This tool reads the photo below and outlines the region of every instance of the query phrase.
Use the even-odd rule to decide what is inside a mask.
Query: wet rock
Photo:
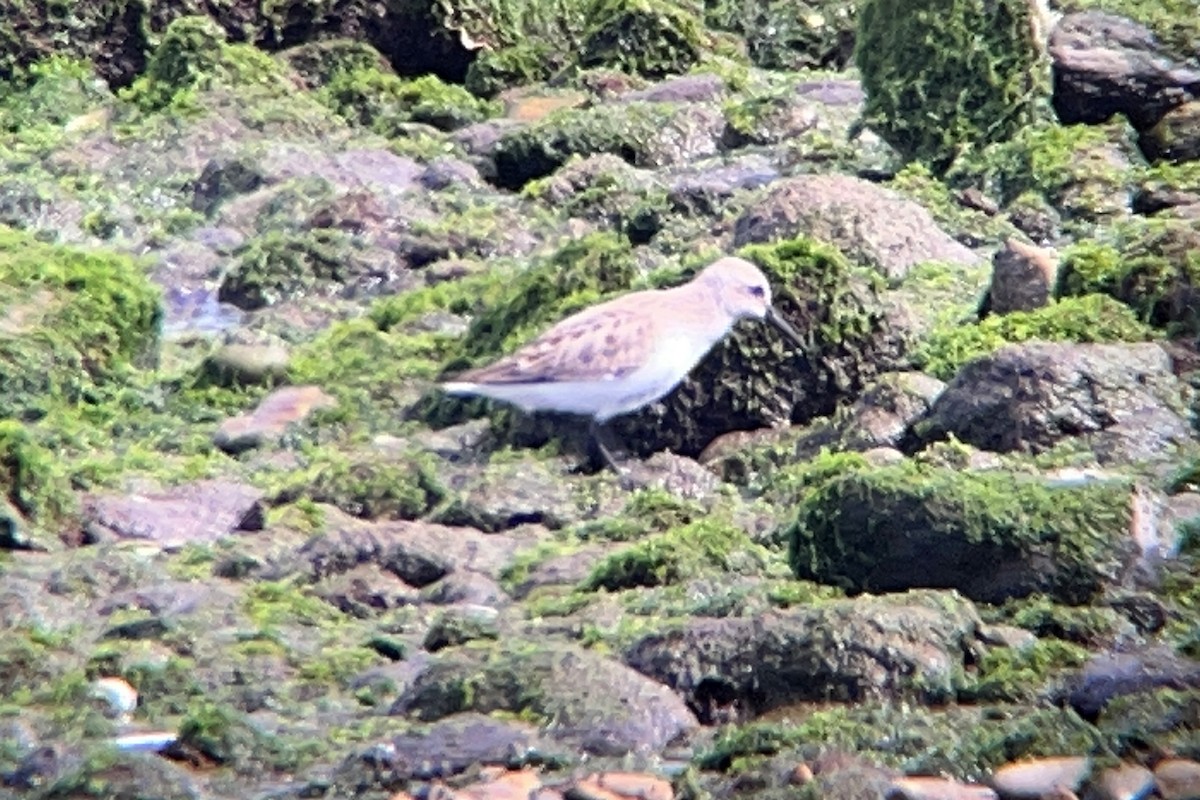
[[[1150,31],[1130,19],[1096,10],[1064,15],[1050,37],[1049,50],[1053,60],[1055,109],[1062,123],[1101,124],[1117,113],[1124,114],[1140,131],[1152,127],[1172,108],[1200,94],[1200,72],[1185,65],[1164,52]]]
[[[1132,652],[1096,654],[1080,672],[1065,684],[1064,693],[1069,704],[1085,719],[1095,719],[1114,698],[1149,692],[1162,688],[1183,689],[1200,687],[1200,663],[1186,658],[1164,647],[1151,647]]]
[[[1048,303],[1056,282],[1058,261],[1055,252],[1010,238],[993,258],[993,272],[984,307],[980,309],[981,316],[986,313],[1005,314],[1015,311],[1031,311],[1044,306]]]
[[[1197,800],[1200,796],[1200,762],[1177,758],[1168,758],[1158,763],[1154,769],[1154,779],[1159,796],[1166,800]]]
[[[693,215],[698,214],[720,218],[727,212],[730,200],[738,192],[762,187],[780,178],[780,170],[762,155],[753,154],[712,165],[701,164],[672,173],[668,198],[674,207]]]
[[[418,597],[420,602],[440,605],[465,604],[493,607],[508,605],[509,597],[494,579],[476,572],[452,572],[436,582],[421,589]]]
[[[288,386],[276,390],[263,399],[252,412],[224,420],[214,435],[213,440],[217,447],[231,454],[236,454],[263,446],[277,440],[294,424],[304,421],[316,410],[333,407],[336,403],[335,399],[316,386]]]
[[[544,587],[573,586],[579,584],[589,576],[597,563],[618,545],[586,545],[566,553],[551,556],[539,562],[528,570],[523,579],[513,589],[513,597],[519,600],[527,597]]]
[[[964,658],[980,623],[972,603],[952,593],[912,592],[900,595],[833,601],[814,607],[763,614],[750,618],[687,620],[680,630],[646,636],[625,650],[623,660],[635,669],[670,686],[684,698],[705,724],[753,717],[778,707],[809,700],[854,702],[870,699],[912,696],[947,697],[953,694],[954,675],[962,669]]]
[[[1194,100],[1169,110],[1150,130],[1143,133],[1139,138],[1139,146],[1150,160],[1167,160],[1175,162],[1186,162],[1200,160],[1200,100]],[[1198,73],[1195,94],[1200,96],[1200,73]]]
[[[394,574],[372,564],[365,564],[331,576],[317,583],[314,590],[317,595],[344,613],[361,618],[377,615],[389,610],[419,602],[418,592]]]
[[[1052,758],[1041,758],[1004,765],[993,773],[990,783],[1004,800],[1039,800],[1058,790],[1077,791],[1091,772],[1091,760],[1080,755]]]
[[[551,721],[544,733],[557,741],[595,755],[619,756],[629,753],[653,753],[697,726],[695,717],[672,691],[612,659],[574,646],[548,642],[526,647],[512,646],[483,658],[466,649],[433,658],[430,666],[394,704],[390,713],[414,716],[419,719],[438,719],[461,711],[531,713]],[[469,684],[471,692],[461,691]]]
[[[174,487],[122,494],[95,494],[85,497],[82,529],[90,542],[108,541],[114,538],[150,540],[166,548],[177,548],[185,545],[210,543],[241,530],[259,530],[262,525],[262,491],[248,485],[225,480],[209,480]]]
[[[978,256],[941,230],[928,211],[917,203],[892,190],[855,177],[835,175],[806,175],[777,182],[762,199],[754,203],[737,221],[734,236],[734,246],[775,241],[803,234],[831,242],[853,259],[869,265],[891,281],[901,280],[911,267],[928,260],[967,265],[978,262]]]
[[[251,344],[233,343],[224,345],[204,360],[201,371],[206,380],[220,386],[248,386],[279,383],[285,378],[289,362],[289,353],[286,347],[276,344]]]
[[[567,800],[620,800],[624,798],[631,800],[674,800],[674,791],[669,781],[648,774],[627,772],[603,772],[590,775],[573,783],[566,792]]]
[[[221,202],[229,197],[254,191],[264,184],[265,176],[250,159],[233,156],[215,158],[209,161],[194,182],[192,190],[192,209],[206,216],[211,216]]]
[[[1155,344],[1113,344],[1028,343],[1008,346],[965,365],[935,403],[929,419],[917,426],[926,442],[953,435],[960,440],[987,450],[1042,452],[1068,437],[1081,438],[1097,447],[1113,446],[1109,463],[1122,463],[1121,440],[1185,443],[1191,439],[1186,409],[1187,388],[1173,374],[1169,355]]]
[[[430,652],[436,652],[445,648],[457,646],[473,641],[484,639],[494,640],[499,638],[500,632],[497,623],[498,614],[494,608],[464,605],[446,609],[434,621],[427,632],[422,646]]]

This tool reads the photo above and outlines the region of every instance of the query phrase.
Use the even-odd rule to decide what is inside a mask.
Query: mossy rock
[[[128,257],[99,250],[84,250],[45,244],[28,235],[0,226],[0,386],[0,417],[40,417],[53,402],[75,403],[85,399],[96,387],[118,379],[130,369],[152,366],[157,360],[162,313],[159,290],[150,283],[144,270]]]
[[[417,455],[402,457],[364,453],[342,453],[322,449],[303,467],[282,478],[282,487],[274,494],[273,503],[280,504],[301,500],[332,505],[353,516],[369,519],[396,519],[409,520],[421,518],[446,496],[447,491],[437,476],[434,461],[431,457]]]
[[[1147,27],[1166,50],[1181,60],[1196,57],[1197,43],[1200,39],[1200,19],[1191,0],[1061,0],[1053,5],[1062,14],[1084,11],[1102,11],[1125,17]]]
[[[530,41],[516,44],[503,49],[482,51],[471,64],[465,76],[464,87],[472,93],[482,98],[493,98],[506,88],[537,83],[547,80],[565,67],[567,63],[567,55],[558,51],[555,47],[543,41]]]
[[[616,107],[607,105],[584,109],[568,109],[553,113],[537,123],[506,134],[499,140],[493,153],[497,184],[505,188],[518,189],[531,180],[549,175],[575,155],[584,156],[606,153],[613,154],[634,165],[645,165],[648,141],[652,141],[670,120],[675,110],[667,105],[637,102]]]
[[[949,380],[969,361],[993,353],[1004,345],[1035,340],[1064,342],[1105,343],[1149,341],[1156,336],[1152,328],[1139,320],[1128,306],[1104,294],[1083,294],[1076,297],[1066,297],[1034,311],[989,316],[975,323],[945,322],[935,328],[915,350],[913,355],[915,366],[943,380]]]
[[[331,109],[346,119],[387,137],[401,135],[405,123],[422,123],[447,132],[498,115],[499,105],[478,98],[462,87],[445,83],[435,76],[429,75],[414,79],[404,79],[375,68],[361,68],[335,73],[321,92],[322,99]]]
[[[917,587],[954,588],[973,599],[992,603],[1040,592],[1066,603],[1086,603],[1107,585],[1121,580],[1132,561],[1129,486],[1122,480],[1058,486],[1039,477],[999,471],[974,472],[906,463],[891,466],[849,468],[817,485],[800,502],[795,521],[784,530],[790,541],[792,567],[798,577],[839,585],[852,591],[885,592]]]
[[[28,128],[61,128],[73,118],[90,111],[111,99],[111,95],[87,62],[59,55],[54,55],[33,64],[18,77],[7,83],[0,83],[0,129],[11,132],[28,134]]]
[[[302,44],[279,53],[279,58],[288,65],[302,78],[309,89],[318,89],[330,83],[335,77],[360,71],[374,71],[386,74],[391,73],[391,67],[379,51],[366,42],[350,39],[333,39]]]
[[[704,45],[703,25],[695,16],[684,9],[662,0],[603,0],[593,14],[593,21],[584,39],[579,64],[585,68],[604,67],[617,68],[629,73],[655,79],[685,72],[700,59]]]
[[[750,61],[758,67],[769,70],[840,69],[847,67],[853,56],[859,2],[841,0],[753,0],[711,0],[705,3],[704,21],[711,28],[736,34],[743,41]]]
[[[356,248],[357,243],[352,236],[336,229],[314,229],[300,232],[272,231],[250,241],[238,251],[236,261],[224,276],[218,292],[218,299],[246,310],[254,310],[302,296],[313,291],[330,293],[339,291],[348,281],[354,268],[354,260],[350,255]]]
[[[1009,138],[1048,111],[1049,69],[1034,39],[1030,4],[1024,0],[864,0],[860,8],[855,60],[867,95],[863,114],[868,125],[906,158],[925,162],[937,173],[943,172],[963,152]]]
[[[976,150],[957,162],[948,177],[955,183],[971,182],[980,183],[1006,207],[1025,195],[1039,196],[1067,222],[1079,227],[1126,214],[1134,175],[1131,164],[1136,152],[1131,127],[1119,121],[1104,126],[1072,125],[1064,126],[1046,122],[1023,128],[1009,138]]]
[[[1194,334],[1200,331],[1200,225],[1188,220],[1137,218],[1117,225],[1105,240],[1078,242],[1063,253],[1055,294],[1068,297],[1097,292],[1109,295],[1129,305],[1140,320],[1175,334]]]

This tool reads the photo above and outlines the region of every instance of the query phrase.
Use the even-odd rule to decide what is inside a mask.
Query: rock
[[[442,605],[461,604],[495,607],[509,604],[509,597],[494,579],[476,572],[452,572],[441,579],[421,589],[418,596],[419,602]]]
[[[1083,344],[1037,342],[1006,346],[964,366],[936,401],[928,419],[916,426],[925,442],[952,436],[986,450],[1041,452],[1070,437],[1089,442],[1101,452],[1109,446],[1109,457],[1101,463],[1126,463],[1121,440],[1142,441],[1162,445],[1168,442],[1186,443],[1192,439],[1186,409],[1187,388],[1174,376],[1168,354],[1156,344]],[[1134,450],[1144,454],[1148,447]]]
[[[537,770],[526,768],[526,769],[511,771],[507,770],[501,771],[497,770],[499,774],[491,775],[487,780],[467,786],[455,793],[455,800],[530,800],[541,787],[541,780]]]
[[[127,722],[137,706],[138,700],[138,693],[127,681],[118,677],[105,677],[94,680],[91,685],[92,694],[104,700],[107,705],[108,716]]]
[[[1093,656],[1081,671],[1066,682],[1063,692],[1070,705],[1085,719],[1095,719],[1112,700],[1119,697],[1167,688],[1180,690],[1200,687],[1200,663],[1186,658],[1166,648],[1153,646],[1140,649],[1134,652],[1104,653]]]
[[[1040,800],[1055,791],[1062,789],[1077,791],[1091,772],[1091,760],[1086,757],[1067,756],[1063,757],[1033,759],[1004,765],[993,773],[990,783],[1004,800]]]
[[[696,103],[721,99],[726,90],[725,81],[718,75],[707,73],[700,73],[670,78],[645,88],[622,93],[615,98],[617,102],[691,103]]]
[[[599,757],[658,752],[672,740],[697,728],[696,719],[680,698],[666,687],[605,656],[570,645],[552,643],[507,644],[502,650],[492,649],[485,657],[466,647],[433,656],[430,666],[394,703],[389,713],[425,720],[437,719],[464,711],[530,713],[551,721],[543,733],[561,743]]]
[[[444,648],[457,646],[472,641],[483,639],[498,640],[500,633],[497,623],[498,612],[493,608],[476,606],[460,606],[447,609],[436,618],[426,633],[423,646],[428,652],[436,652]]]
[[[1168,758],[1158,763],[1154,769],[1154,778],[1159,796],[1165,800],[1197,800],[1200,796],[1200,762],[1177,758]]]
[[[981,316],[987,313],[1004,314],[1016,311],[1031,311],[1046,305],[1050,298],[1056,283],[1058,260],[1055,251],[1039,247],[1010,238],[993,258],[993,271],[985,308],[981,308]]]
[[[704,215],[719,219],[724,216],[735,193],[764,186],[780,178],[779,169],[763,156],[758,154],[751,154],[710,164],[705,162],[672,172],[668,198],[673,207],[690,215]]]
[[[282,436],[293,424],[304,421],[316,410],[335,407],[337,401],[317,386],[290,386],[275,390],[260,402],[256,408],[249,413],[227,419],[219,427],[213,438],[217,447],[231,454],[236,454],[266,445]]]
[[[790,537],[792,566],[798,576],[861,591],[894,591],[917,587],[954,588],[974,600],[996,603],[1042,591],[1070,604],[1087,602],[1104,589],[1135,578],[1158,559],[1141,551],[1132,530],[1131,486],[1124,479],[1065,481],[995,469],[978,470],[904,462],[891,466],[846,465],[809,488],[795,511],[795,521],[778,534]],[[989,570],[964,569],[964,564],[989,564]]]
[[[973,604],[951,593],[911,592],[881,597],[865,596],[743,618],[717,619],[694,618],[683,623],[679,630],[647,635],[624,650],[623,661],[635,669],[666,684],[682,695],[704,724],[756,717],[773,709],[805,701],[857,702],[872,699],[905,697],[915,693],[931,697],[952,697],[954,677],[962,668],[963,657],[980,623]]]
[[[952,779],[918,776],[893,779],[885,795],[885,800],[997,800],[997,793],[989,787],[983,785],[962,783]]]
[[[327,522],[327,532],[313,537],[295,555],[313,579],[341,573],[363,564],[375,564],[416,588],[429,586],[453,572],[477,572],[496,580],[516,553],[520,544],[531,540],[531,536],[487,535],[470,529],[454,528],[423,522],[405,522],[367,523],[340,516]]]
[[[224,345],[204,361],[201,370],[207,379],[216,385],[230,387],[280,383],[285,378],[289,362],[289,352],[284,346],[271,344],[260,345],[235,343]]]
[[[1193,100],[1169,110],[1154,126],[1139,137],[1139,145],[1147,158],[1153,161],[1164,160],[1176,162],[1200,161],[1200,100]],[[1198,74],[1195,94],[1200,96],[1200,74]]]
[[[573,783],[566,792],[566,800],[620,800],[624,798],[631,800],[673,800],[675,794],[669,781],[647,774],[627,772],[603,772],[590,775]]]
[[[1155,776],[1150,770],[1140,764],[1125,762],[1118,765],[1104,768],[1092,776],[1087,792],[1082,796],[1087,800],[1144,800],[1155,790]]]
[[[83,530],[88,541],[95,542],[117,538],[150,540],[165,548],[178,548],[188,544],[207,544],[238,531],[261,530],[263,524],[262,491],[248,485],[225,480],[206,480],[168,488],[117,494],[93,494],[85,497],[83,503]]]
[[[838,437],[843,448],[858,451],[865,451],[881,447],[899,447],[913,424],[927,415],[947,384],[922,372],[885,373],[853,403],[845,417],[834,424],[839,428]]]
[[[968,265],[977,263],[978,256],[942,231],[926,209],[896,192],[859,178],[841,175],[805,175],[777,182],[762,199],[752,204],[737,221],[734,234],[734,246],[780,240],[803,233],[832,243],[853,259],[869,265],[890,281],[900,281],[915,264],[931,261]]]
[[[564,482],[554,463],[527,456],[518,460],[490,463],[482,468],[469,467],[445,479],[450,488],[450,496],[432,516],[431,521],[447,525],[471,527],[486,532],[506,531],[527,524],[540,524],[554,530],[582,518],[584,512],[568,484]]]
[[[1200,71],[1190,68],[1163,51],[1149,30],[1127,18],[1097,11],[1066,14],[1052,32],[1049,47],[1054,69],[1054,107],[1063,124],[1101,124],[1117,113],[1124,114],[1140,131],[1152,127],[1172,108],[1200,94]]]

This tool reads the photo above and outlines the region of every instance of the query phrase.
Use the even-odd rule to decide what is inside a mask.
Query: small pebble
[[[887,800],[997,800],[997,793],[989,787],[983,785],[962,783],[954,780],[929,776],[915,776],[893,779],[885,795]]]
[[[111,710],[111,716],[126,722],[136,708],[138,701],[138,693],[127,681],[118,677],[104,677],[92,682],[92,695],[104,699],[108,703]]]

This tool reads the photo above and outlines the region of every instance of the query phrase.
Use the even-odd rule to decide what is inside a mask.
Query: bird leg
[[[607,430],[603,424],[593,419],[590,424],[589,431],[589,443],[594,450],[594,454],[598,454],[603,462],[618,475],[624,475],[624,471],[617,463],[605,440],[609,438]]]

